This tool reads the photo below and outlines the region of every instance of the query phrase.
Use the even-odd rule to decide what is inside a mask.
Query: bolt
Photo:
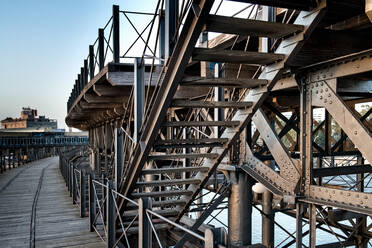
[[[325,88],[325,91],[328,92],[328,88]]]
[[[354,133],[356,136],[358,132],[356,131],[354,131]]]
[[[320,96],[320,99],[323,99],[323,96]]]

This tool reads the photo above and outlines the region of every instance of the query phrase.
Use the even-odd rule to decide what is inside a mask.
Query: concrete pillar
[[[253,198],[252,187],[255,181],[245,173],[239,172],[230,172],[230,180],[232,184],[231,188],[231,192],[229,197],[228,210],[228,237],[229,247],[239,247],[249,245],[251,245],[252,241],[252,204]]]

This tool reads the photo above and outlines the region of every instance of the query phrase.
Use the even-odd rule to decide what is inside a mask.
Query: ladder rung
[[[173,100],[171,104],[171,107],[195,108],[248,108],[252,106],[254,104],[251,102],[241,102],[221,101],[214,102],[210,101],[199,101],[179,100]]]
[[[251,52],[247,51],[229,50],[223,50],[203,48],[195,48],[193,54],[192,59],[198,61],[224,62],[227,63],[249,64],[258,65],[267,65],[284,59],[285,55],[281,54],[269,53]]]
[[[300,25],[282,23],[278,22],[271,22],[251,19],[247,19],[215,15],[209,15],[206,25],[206,29],[207,31],[223,33],[231,34],[255,36],[259,37],[280,38],[304,30],[304,26]]]

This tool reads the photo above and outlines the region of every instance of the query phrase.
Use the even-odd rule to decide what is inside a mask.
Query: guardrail
[[[47,147],[62,146],[71,146],[88,145],[89,141],[89,138],[85,136],[77,137],[0,137],[0,148],[9,148],[32,147],[44,147],[49,146]]]
[[[137,246],[133,244],[133,235],[138,238],[138,247],[152,247],[153,237],[157,247],[165,247],[158,232],[163,229],[174,230],[191,235],[200,246],[211,248],[216,247],[215,243],[220,243],[223,236],[219,230],[214,228],[206,229],[203,234],[191,230],[175,222],[171,219],[165,217],[158,212],[159,208],[152,208],[152,200],[148,197],[140,198],[136,200],[131,199],[123,195],[115,190],[113,181],[104,177],[96,178],[93,172],[77,168],[77,164],[73,162],[79,155],[74,155],[66,156],[60,155],[60,171],[65,180],[68,189],[73,202],[80,210],[80,216],[83,217],[89,216],[89,228],[91,232],[96,232],[101,239],[109,248],[126,246],[125,247]],[[129,209],[123,213],[120,212],[118,204],[119,199],[128,202]],[[220,245],[217,247],[224,247]]]

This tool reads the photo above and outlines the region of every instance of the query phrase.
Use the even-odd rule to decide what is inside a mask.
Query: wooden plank
[[[269,53],[249,52],[233,50],[222,50],[203,48],[195,48],[193,53],[192,60],[201,61],[205,61],[231,63],[245,64],[262,65],[266,65],[274,63],[283,60],[285,57],[285,55],[279,54]]]
[[[111,86],[103,85],[97,84],[99,85],[94,85],[93,88],[94,92],[99,96],[106,96],[110,97],[115,96],[120,96],[125,97],[123,96],[129,97],[130,93],[130,87],[124,86]]]
[[[127,97],[116,97],[110,96],[112,97],[99,96],[91,93],[87,93],[85,94],[84,95],[84,100],[89,103],[122,103],[126,101],[127,99]]]
[[[232,17],[213,15],[209,15],[207,20],[206,27],[207,31],[232,34],[243,35],[255,36],[259,37],[280,38],[299,32],[304,30],[304,27],[300,25],[288,24],[276,22],[272,22],[256,20],[252,19],[247,19]]]

